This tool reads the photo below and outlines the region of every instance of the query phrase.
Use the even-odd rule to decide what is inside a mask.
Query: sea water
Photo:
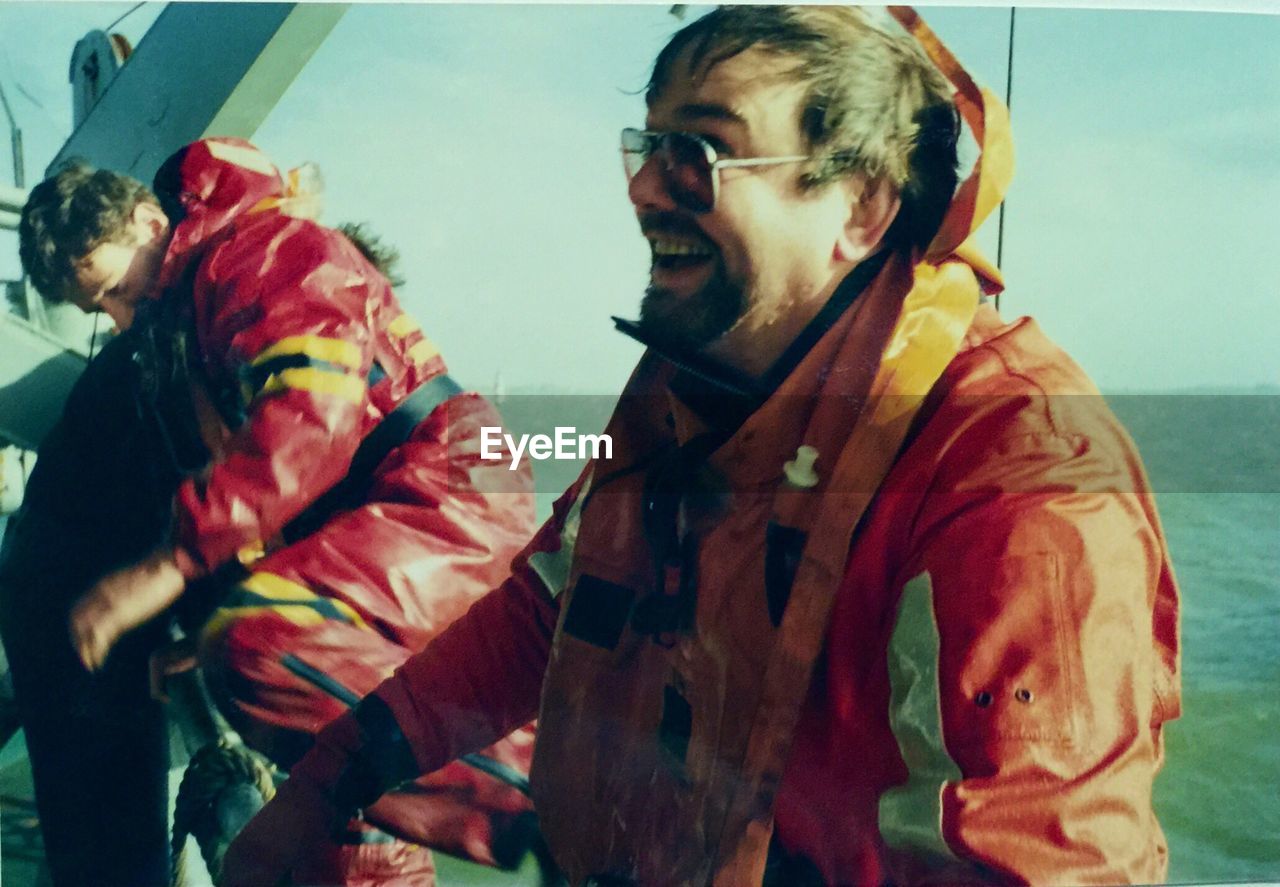
[[[1270,392],[1253,395],[1130,395],[1108,398],[1139,445],[1152,480],[1182,594],[1183,716],[1165,727],[1167,762],[1155,785],[1156,810],[1169,841],[1171,882],[1280,881],[1280,445],[1280,395]]]

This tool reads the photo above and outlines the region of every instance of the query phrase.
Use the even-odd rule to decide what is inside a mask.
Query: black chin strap
[[[748,375],[697,352],[677,351],[665,343],[660,342],[638,322],[615,316],[611,316],[616,329],[660,356],[676,367],[682,372],[694,377],[732,397],[764,400],[767,395],[759,382]]]
[[[674,349],[665,343],[660,343],[636,321],[612,317],[617,330],[642,344],[675,366],[681,372],[672,383],[673,390],[684,399],[686,392],[694,402],[689,405],[702,412],[701,405],[712,406],[714,414],[724,413],[745,418],[772,395],[822,337],[857,299],[883,267],[889,256],[889,250],[882,250],[851,269],[827,302],[765,373],[757,379],[698,352]],[[728,399],[729,403],[718,405],[713,402],[719,399]]]

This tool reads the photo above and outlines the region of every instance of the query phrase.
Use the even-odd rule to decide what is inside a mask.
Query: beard
[[[663,288],[650,284],[641,303],[639,325],[650,338],[662,347],[677,352],[697,352],[726,333],[745,315],[747,304],[745,289],[727,277],[723,263],[717,259],[712,277],[692,296],[681,296]]]

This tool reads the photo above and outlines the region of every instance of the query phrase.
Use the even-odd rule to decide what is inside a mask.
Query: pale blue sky
[[[357,5],[350,9],[262,127],[255,140],[283,167],[316,160],[326,177],[328,221],[366,220],[401,248],[409,283],[401,294],[445,352],[457,377],[486,387],[500,369],[507,386],[537,385],[610,393],[621,386],[638,350],[611,330],[610,313],[633,314],[647,274],[647,248],[635,229],[617,154],[617,131],[643,119],[642,87],[653,55],[679,23],[661,6]],[[1280,383],[1280,289],[1272,269],[1280,244],[1280,15],[1019,9],[1012,113],[1018,160],[1005,229],[1006,317],[1029,312],[1107,389]],[[0,2],[0,77],[25,133],[28,180],[37,178],[70,130],[69,55],[77,38],[128,11],[128,4]],[[924,14],[978,80],[1004,92],[1008,9],[923,9]],[[118,28],[136,41],[162,7],[137,10]],[[15,276],[14,237],[0,234],[0,277]],[[0,151],[0,179],[11,181],[7,144]],[[984,240],[994,256],[994,224]]]

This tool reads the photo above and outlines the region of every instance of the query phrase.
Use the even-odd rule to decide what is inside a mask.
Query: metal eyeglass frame
[[[685,205],[674,192],[671,197],[690,211],[701,213],[709,212],[715,207],[719,192],[719,170],[723,168],[757,167],[801,162],[813,159],[813,155],[793,155],[745,158],[719,158],[715,149],[704,137],[692,133],[676,131],[659,131],[641,130],[629,127],[622,130],[621,138],[624,167],[629,183],[637,175],[649,158],[653,156],[656,143],[661,139],[674,136],[688,139],[702,148],[707,162],[711,185],[711,200],[707,207]],[[627,155],[643,155],[643,159],[633,173],[627,162]],[[645,150],[638,150],[628,147],[628,139],[643,139]],[[670,152],[664,172],[671,172]]]

